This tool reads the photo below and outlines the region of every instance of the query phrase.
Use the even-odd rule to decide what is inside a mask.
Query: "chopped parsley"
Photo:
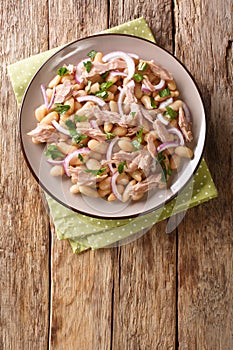
[[[91,88],[91,85],[92,83],[89,79],[87,82],[87,92],[90,92]]]
[[[124,166],[126,165],[126,161],[122,161],[124,162],[120,162],[118,166],[118,170],[119,174],[122,174],[124,170]]]
[[[64,158],[64,154],[58,149],[56,145],[49,144],[47,147],[47,149],[45,153],[45,156],[48,158],[50,158],[54,160],[54,159],[61,158],[63,159]]]
[[[56,108],[55,106],[54,111],[55,111],[59,114],[63,114],[67,112],[70,108],[70,105],[64,105],[60,103],[55,103]]]
[[[57,74],[60,76],[62,76],[66,75],[69,71],[66,67],[62,67],[57,70]]]
[[[173,109],[171,107],[167,106],[166,108],[166,112],[167,111],[165,115],[171,119],[176,119],[178,115],[178,112],[177,112]]]
[[[104,99],[108,97],[108,92],[106,91],[100,91],[102,90],[98,91],[95,93],[95,96],[99,97]]]
[[[162,169],[162,174],[161,181],[163,182],[167,182],[167,174],[168,174],[165,163],[164,162],[165,158],[166,160],[165,154],[164,156],[162,152],[159,152],[157,156],[157,160],[160,165]]]
[[[140,148],[140,146],[142,142],[143,128],[141,128],[138,133],[136,133],[137,140],[133,140],[132,143],[133,146],[135,151],[139,150]]]
[[[87,56],[91,58],[93,60],[97,53],[94,49],[92,50],[91,51],[87,53]]]
[[[133,75],[134,80],[137,82],[141,82],[144,78],[142,74],[137,73]]]
[[[133,111],[129,114],[132,116],[133,119],[135,117],[136,113],[137,112]]]
[[[85,172],[90,173],[98,177],[99,176],[100,176],[104,173],[107,168],[105,167],[106,168],[97,169],[99,170],[94,170],[88,169],[84,170]]]
[[[107,140],[109,140],[117,135],[113,134],[115,133],[108,132],[107,131],[106,136]]]
[[[74,115],[74,120],[77,122],[83,122],[87,121],[88,118],[85,116]]]
[[[155,101],[153,97],[151,95],[150,99],[151,107],[156,109],[157,108],[159,107],[155,104]]]
[[[107,76],[109,73],[109,71],[107,71],[101,74],[101,78],[104,80]]]
[[[89,73],[91,69],[92,65],[92,62],[90,61],[85,61],[87,62],[83,62],[84,67],[85,66],[87,73]]]
[[[141,61],[138,65],[137,69],[140,71],[145,71],[148,65],[147,64],[145,61]]]
[[[83,163],[84,163],[84,159],[82,155],[80,154],[78,154],[78,159]]]
[[[69,131],[71,136],[73,139],[77,144],[81,142],[81,141],[87,137],[85,134],[82,134],[77,132],[75,123],[73,122],[69,119],[68,118],[65,122],[65,124],[67,127]]]
[[[114,83],[113,81],[106,81],[108,82],[103,82],[100,87],[101,92],[102,91],[105,91],[111,87]]]
[[[167,88],[164,89],[158,92],[159,96],[162,97],[166,97],[170,95],[170,90]]]

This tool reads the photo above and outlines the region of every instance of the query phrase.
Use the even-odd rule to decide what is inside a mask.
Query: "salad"
[[[44,103],[35,109],[35,117],[37,121],[37,127],[28,133],[34,144],[46,144],[45,156],[51,165],[50,175],[67,177],[71,180],[70,191],[74,195],[79,193],[96,198],[101,197],[110,202],[117,200],[123,202],[130,200],[137,201],[143,198],[148,191],[170,187],[174,176],[179,170],[185,160],[193,158],[193,150],[188,146],[193,139],[191,115],[187,104],[179,98],[180,93],[172,76],[166,69],[153,60],[145,60],[132,53],[116,51],[105,54],[91,49],[86,57],[75,65],[71,64],[58,68],[55,77],[46,85],[41,85]]]

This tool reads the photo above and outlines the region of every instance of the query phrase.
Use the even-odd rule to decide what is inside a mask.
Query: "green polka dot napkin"
[[[138,232],[144,232],[160,221],[168,218],[178,213],[185,214],[186,210],[199,204],[209,200],[217,196],[217,191],[208,168],[203,158],[200,166],[190,182],[176,198],[163,207],[146,215],[131,219],[115,220],[108,220],[98,219],[76,213],[63,206],[47,195],[46,196],[55,227],[58,239],[68,239],[75,253],[79,253],[90,248],[96,249],[122,242],[126,239],[137,237]],[[25,90],[31,79],[38,69],[58,48],[56,48],[28,58],[8,66],[8,71],[18,104],[20,104]],[[111,33],[129,34],[155,41],[151,31],[144,18],[140,18],[105,31]],[[169,219],[167,227],[169,227]],[[172,230],[172,223],[170,226]]]

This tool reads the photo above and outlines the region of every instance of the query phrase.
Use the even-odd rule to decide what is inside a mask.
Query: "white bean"
[[[64,174],[64,170],[63,166],[60,165],[56,165],[52,167],[50,171],[50,175],[55,176],[62,176]]]
[[[118,144],[121,149],[122,150],[126,152],[131,152],[135,149],[134,148],[131,142],[131,141],[124,139],[121,140],[120,141],[119,139]]]
[[[95,159],[91,158],[86,162],[86,164],[87,168],[91,170],[96,170],[100,169],[101,165],[99,161]]]
[[[98,198],[99,196],[98,192],[90,187],[82,185],[80,185],[79,188],[80,193],[81,193],[87,196],[94,198]]]

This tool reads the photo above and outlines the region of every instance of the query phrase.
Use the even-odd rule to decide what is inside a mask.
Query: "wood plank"
[[[0,46],[1,58],[0,103],[2,107],[1,120],[1,210],[0,232],[1,236],[0,251],[0,281],[1,291],[0,295],[1,315],[0,348],[4,350],[16,349],[46,349],[48,340],[49,274],[48,268],[49,238],[49,224],[38,186],[28,170],[20,149],[18,134],[18,112],[14,95],[7,75],[6,66],[11,63],[47,48],[47,24],[45,16],[46,12],[46,1],[41,1],[39,7],[36,1],[24,1],[24,6],[19,2],[14,3],[3,0],[0,4],[1,16],[0,20],[1,34]],[[38,41],[38,32],[41,37]]]
[[[176,54],[194,74],[203,96],[207,113],[208,131],[205,157],[212,173],[219,192],[219,198],[198,207],[189,211],[179,229],[179,265],[178,274],[179,284],[178,289],[179,333],[178,340],[181,349],[217,349],[228,350],[232,349],[233,339],[232,331],[233,321],[233,289],[232,270],[233,266],[232,249],[232,194],[230,190],[232,177],[230,176],[232,167],[231,159],[232,121],[232,39],[233,35],[232,20],[232,2],[228,0],[224,1],[206,1],[176,2]]]
[[[113,322],[113,350],[124,349],[130,350],[141,349],[175,349],[176,335],[176,231],[169,235],[165,234],[166,228],[166,221],[156,225],[140,239],[128,245],[124,246],[118,248],[118,252],[114,262],[114,299]],[[142,2],[133,1],[127,2],[121,1],[117,3],[111,0],[110,5],[110,18],[109,22],[111,26],[120,24],[122,22],[143,16],[148,22],[158,43],[172,52],[173,45],[172,44],[173,23],[172,14],[172,2],[157,1],[156,4],[152,1]]]
[[[68,242],[61,242],[57,240],[54,231],[53,242],[51,267],[52,265],[52,300],[51,319],[50,348],[58,350],[66,348],[70,350],[83,349],[110,349],[111,343],[112,288],[113,282],[113,257],[114,251],[105,249],[98,251],[89,251],[79,255],[74,255]],[[89,1],[87,6],[81,1],[76,2],[59,0],[59,1],[50,1],[50,22],[49,33],[50,47],[63,44],[94,33],[103,30],[107,28],[108,10],[107,1]],[[66,16],[61,16],[61,8],[65,12]]]

